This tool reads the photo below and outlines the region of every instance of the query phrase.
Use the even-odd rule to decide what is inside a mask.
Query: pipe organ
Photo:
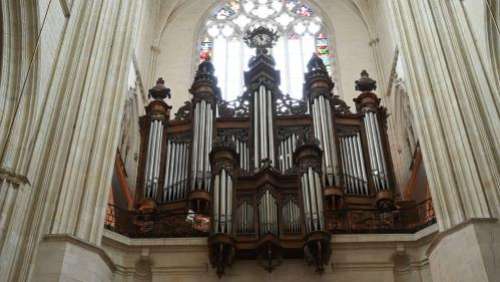
[[[209,239],[210,259],[219,274],[236,258],[257,258],[268,270],[272,270],[280,259],[297,256],[299,252],[320,271],[330,258],[330,237],[338,225],[337,211],[352,207],[369,210],[377,209],[386,212],[396,209],[393,197],[393,174],[385,125],[386,113],[375,93],[376,83],[364,70],[355,88],[362,93],[353,101],[356,107],[355,113],[337,96],[332,94],[333,83],[322,60],[314,54],[310,60],[305,78],[303,99],[294,99],[279,91],[280,75],[269,51],[277,35],[266,28],[260,27],[249,32],[246,39],[249,45],[257,51],[244,75],[247,90],[234,101],[223,101],[218,88],[213,65],[208,61],[199,64],[190,92],[193,97],[176,112],[174,120],[169,119],[169,107],[164,100],[169,94],[162,81],[150,91],[153,101],[146,107],[146,116],[141,118],[141,152],[137,185],[137,209],[143,212],[190,212],[210,223]],[[258,36],[268,40],[254,41]]]

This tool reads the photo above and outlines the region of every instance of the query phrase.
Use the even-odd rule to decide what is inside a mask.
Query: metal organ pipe
[[[371,168],[370,175],[373,181],[375,188],[376,192],[380,191],[379,183],[378,183],[376,175],[374,173],[377,169],[377,165],[376,161],[373,136],[368,116],[369,116],[369,112],[365,113],[364,121],[367,138],[368,144],[369,157],[370,165]]]
[[[213,190],[214,195],[213,199],[214,203],[214,227],[215,233],[219,233],[219,220],[220,222],[219,214],[220,206],[219,199],[221,199],[220,192],[220,187],[219,185],[220,181],[220,177],[218,173],[216,176],[215,174],[214,187],[214,192]]]
[[[275,166],[275,160],[274,145],[274,141],[273,120],[273,115],[272,102],[271,98],[272,96],[272,92],[268,91],[267,97],[268,121],[268,125],[267,130],[268,128],[268,134],[266,134],[266,136],[269,140],[269,151],[268,156],[271,161],[271,165]]]
[[[313,173],[315,181],[315,188],[318,206],[319,225],[319,229],[323,229],[324,227],[323,207],[322,187],[319,174],[315,171],[313,171]]]
[[[197,189],[201,191],[203,182],[202,180],[204,176],[204,164],[205,144],[205,140],[206,118],[206,103],[203,99],[200,103],[201,103],[200,121],[199,132],[199,145],[200,151],[198,155],[198,170],[196,179],[197,185]]]
[[[356,140],[357,140],[356,149],[360,158],[360,163],[362,175],[364,182],[364,194],[367,195],[368,195],[367,178],[366,169],[365,169],[363,153],[361,145],[361,139],[359,131],[356,136],[357,137]]]
[[[198,129],[200,125],[198,119],[200,115],[200,103],[197,103],[195,107],[194,121],[193,142],[192,164],[191,165],[192,167],[191,172],[192,174],[191,179],[192,177],[191,184],[191,190],[195,190],[196,179],[196,175],[198,170],[197,163],[199,153],[198,150],[199,146],[198,141]]]
[[[376,115],[375,113],[372,117],[376,134],[377,144],[379,148],[380,154],[380,158],[382,165],[382,173],[385,186],[385,189],[388,189],[388,183],[387,172],[388,172],[384,154],[383,151],[381,136],[378,120]]]
[[[233,188],[232,179],[230,175],[228,173],[227,175],[227,226],[228,232],[231,232],[232,230],[232,210]]]
[[[260,168],[260,162],[264,157],[266,145],[265,146],[264,126],[264,122],[265,110],[264,108],[262,96],[263,96],[263,91],[262,93],[263,86],[261,86],[258,96],[259,100],[259,111],[261,112],[259,117],[260,123],[259,127],[260,145],[259,143],[260,149],[260,155],[258,161],[258,165]]]
[[[221,231],[225,233],[226,223],[226,206],[227,200],[226,193],[227,195],[226,184],[226,173],[224,169],[222,169],[221,172],[221,182],[220,186],[221,192],[221,199],[220,197],[221,204],[220,221],[221,227]]]
[[[348,144],[350,148],[350,150],[352,154],[352,160],[354,175],[354,180],[356,184],[356,192],[357,194],[361,194],[362,188],[362,183],[360,182],[361,176],[361,172],[358,166],[359,162],[359,160],[355,150],[353,136],[349,136],[347,140],[348,140]]]
[[[315,182],[311,167],[309,167],[307,172],[308,176],[308,184],[309,190],[308,188],[308,193],[312,201],[311,200],[312,213],[313,227],[315,231],[319,223],[318,222],[319,215],[318,212],[318,206],[317,199],[315,193],[315,186],[314,182]]]
[[[259,167],[259,143],[260,145],[259,139],[260,141],[259,134],[259,117],[258,96],[258,92],[255,92],[254,99],[254,128],[254,168],[257,170]]]

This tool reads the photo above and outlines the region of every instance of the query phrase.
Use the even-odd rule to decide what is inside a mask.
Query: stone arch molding
[[[0,167],[0,188],[5,184],[5,180],[18,185],[26,181],[25,177],[27,164],[27,146],[30,133],[34,120],[37,77],[38,79],[38,67],[37,42],[39,22],[37,1],[31,0],[6,0],[0,2],[1,22],[2,29],[1,50],[2,58],[0,72]]]

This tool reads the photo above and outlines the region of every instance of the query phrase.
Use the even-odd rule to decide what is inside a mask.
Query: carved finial
[[[197,74],[214,74],[215,70],[215,69],[211,61],[210,57],[207,57],[198,67]]]
[[[368,72],[365,70],[364,69],[361,73],[361,77],[359,80],[355,81],[355,86],[356,84],[355,90],[363,92],[369,92],[375,90],[376,90],[376,81],[370,78]]]
[[[162,100],[160,99],[171,98],[170,88],[165,87],[165,83],[164,79],[160,77],[157,81],[155,86],[149,90],[149,96],[155,99]]]
[[[307,67],[309,72],[313,71],[322,70],[326,72],[327,70],[325,65],[324,64],[323,60],[319,57],[317,53],[313,53],[313,55],[309,62],[308,63]]]

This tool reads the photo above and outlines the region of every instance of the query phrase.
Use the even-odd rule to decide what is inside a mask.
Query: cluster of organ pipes
[[[174,141],[169,138],[167,145],[167,154],[164,185],[162,200],[164,202],[176,201],[184,198],[187,196],[188,188],[188,179],[189,151],[190,147],[188,142],[180,141]]]
[[[214,226],[213,229],[215,233],[231,233],[232,229],[232,221],[233,199],[233,178],[231,174],[226,171],[226,169],[222,168],[219,173],[216,174],[214,178],[213,203],[213,222]]]
[[[268,233],[277,235],[278,229],[278,207],[276,198],[272,194],[269,190],[265,190],[265,191],[260,198],[258,205],[259,207],[259,225],[261,234],[268,234]]]
[[[354,100],[357,112],[352,112],[342,100],[332,94],[333,84],[321,59],[314,55],[308,65],[304,86],[304,99],[291,101],[279,91],[279,74],[269,53],[261,51],[251,60],[249,71],[245,73],[246,91],[235,104],[222,101],[213,66],[208,60],[200,64],[190,91],[194,98],[176,113],[176,120],[170,120],[170,107],[163,100],[170,95],[161,78],[149,93],[153,99],[146,108],[146,115],[141,118],[141,148],[136,195],[139,209],[148,206],[164,211],[192,211],[207,218],[211,235],[209,247],[213,256],[224,256],[232,252],[227,249],[237,242],[231,238],[240,237],[259,246],[266,246],[269,253],[283,236],[287,236],[287,247],[303,249],[307,245],[309,255],[319,254],[329,241],[329,232],[335,224],[328,211],[352,206],[367,208],[392,209],[393,176],[384,121],[386,114],[375,94],[375,82],[364,71],[355,86],[362,93]],[[245,105],[228,111],[229,104]],[[272,240],[266,243],[261,240]]]
[[[249,148],[247,142],[243,141],[239,139],[233,135],[232,137],[231,135],[231,139],[235,144],[236,153],[238,153],[240,157],[240,168],[245,171],[249,171],[250,167],[249,154]]]
[[[254,102],[253,107],[254,111],[253,116],[254,140],[254,167],[259,168],[263,160],[270,160],[272,165],[276,165],[275,160],[274,135],[274,129],[273,125],[274,111],[273,106],[274,104],[272,99],[273,95],[272,91],[267,89],[265,85],[260,85],[254,93]]]
[[[342,160],[342,170],[344,171],[343,176],[347,194],[369,195],[367,178],[362,150],[360,133],[353,134],[355,135],[340,136],[340,148]]]
[[[147,164],[145,172],[146,178],[146,196],[149,197],[154,198],[158,190],[159,185],[160,169],[161,148],[162,144],[163,133],[164,129],[162,121],[158,120],[152,120],[151,127],[148,140],[147,160]]]
[[[210,165],[208,156],[212,148],[213,134],[213,124],[214,114],[211,103],[203,99],[194,105],[194,122],[192,154],[191,169],[191,191],[198,190],[204,190],[209,192],[211,187],[211,183]]]
[[[371,111],[367,111],[364,115],[364,122],[366,130],[368,145],[370,164],[372,169],[370,173],[375,187],[376,191],[380,191],[389,189],[388,173],[387,166],[382,145],[379,123],[377,117],[376,113]]]
[[[322,95],[317,95],[311,104],[311,109],[313,120],[315,137],[319,140],[319,145],[323,152],[323,162],[322,166],[324,171],[323,176],[324,183],[331,185],[339,185],[339,179],[337,151],[333,130],[333,126],[331,117],[332,115],[329,101]]]
[[[295,151],[297,143],[297,134],[294,133],[289,136],[285,137],[285,139],[280,142],[279,147],[279,166],[281,170],[282,173],[286,173],[285,172],[293,167],[293,160],[292,156],[294,151]]]

